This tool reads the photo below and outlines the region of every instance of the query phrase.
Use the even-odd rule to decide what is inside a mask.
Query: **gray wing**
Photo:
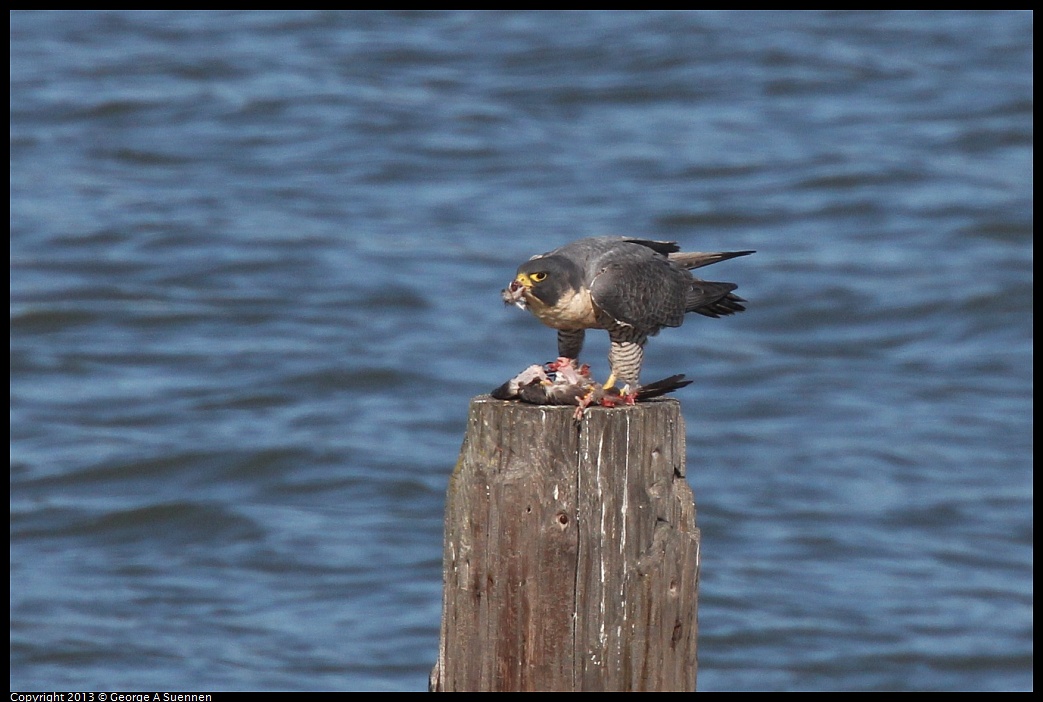
[[[624,252],[615,260],[603,261],[590,285],[592,300],[599,309],[614,320],[632,326],[636,330],[649,335],[654,334],[664,326],[676,327],[682,325],[693,278],[686,270],[645,249],[650,255],[630,255]]]

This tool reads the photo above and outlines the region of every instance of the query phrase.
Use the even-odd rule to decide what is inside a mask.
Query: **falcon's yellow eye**
[[[547,273],[543,272],[534,272],[529,276],[532,281],[537,282],[541,282],[547,278]]]

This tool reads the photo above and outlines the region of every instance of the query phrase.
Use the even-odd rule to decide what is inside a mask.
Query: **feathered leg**
[[[558,346],[558,356],[573,359],[577,359],[582,349],[585,337],[585,329],[579,329],[577,330],[559,330],[557,334]]]
[[[632,391],[638,387],[643,357],[643,348],[648,336],[635,332],[631,327],[621,327],[609,332],[610,340],[609,361],[611,369],[611,376],[604,386],[610,389],[616,380],[620,380],[629,385]]]

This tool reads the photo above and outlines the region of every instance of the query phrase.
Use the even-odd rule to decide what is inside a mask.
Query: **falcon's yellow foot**
[[[601,386],[594,399],[597,403],[605,407],[615,407],[623,405],[631,405],[635,404],[637,396],[636,390],[632,391],[629,383],[624,383],[622,387],[614,387],[619,380],[615,373],[611,373],[607,381]]]
[[[623,395],[627,395],[636,393],[636,389],[632,391],[629,383],[624,383],[622,387],[617,389],[615,386],[619,379],[617,375],[613,371],[602,386],[602,390],[607,392],[610,391]]]

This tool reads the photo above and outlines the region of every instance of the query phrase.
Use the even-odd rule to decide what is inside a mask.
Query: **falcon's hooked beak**
[[[528,309],[528,305],[525,294],[534,284],[526,274],[519,274],[501,294],[505,304],[512,304],[523,310]]]

